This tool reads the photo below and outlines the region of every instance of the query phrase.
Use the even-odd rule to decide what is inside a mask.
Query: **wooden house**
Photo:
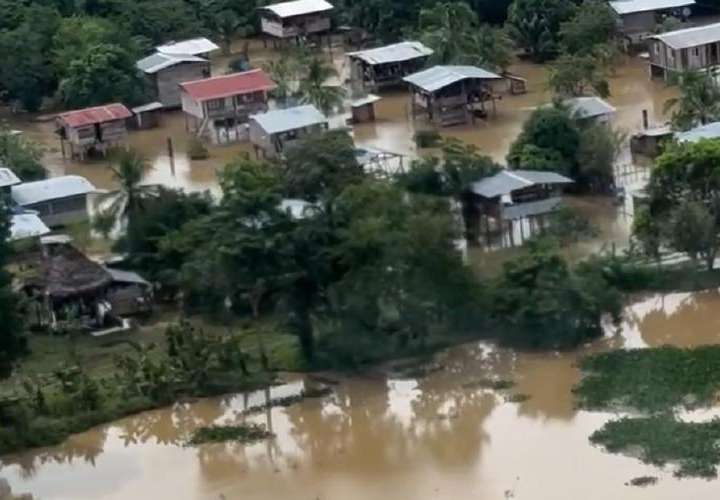
[[[352,87],[356,92],[369,91],[376,91],[386,87],[402,84],[403,78],[417,72],[423,68],[433,51],[421,43],[412,41],[408,41],[376,48],[346,53],[350,68],[350,78]]]
[[[106,154],[108,150],[126,146],[127,136],[126,119],[133,115],[124,105],[118,103],[104,105],[61,113],[56,118],[57,132],[60,138],[63,157],[69,154],[70,158],[78,158],[83,159],[89,154],[93,153]]]
[[[651,76],[662,76],[666,81],[670,75],[688,71],[702,70],[720,65],[720,22],[708,25],[668,32],[653,36],[650,42],[649,52]]]
[[[311,135],[321,133],[328,129],[328,122],[326,117],[311,104],[292,108],[276,110],[252,116],[249,125],[250,138],[258,158],[270,159],[279,157],[289,148],[300,140]]]
[[[325,0],[295,0],[268,5],[260,8],[259,13],[261,25],[261,32],[276,39],[286,40],[318,35],[328,32],[331,28],[331,13],[334,7]]]
[[[261,69],[181,83],[181,100],[186,119],[186,128],[197,135],[214,137],[217,141],[221,142],[221,131],[233,129],[237,132],[238,127],[246,123],[250,115],[268,111],[268,92],[277,86]]]
[[[412,114],[415,119],[419,111],[424,113],[429,120],[440,126],[446,126],[474,122],[476,114],[487,116],[486,102],[491,102],[494,112],[496,99],[493,89],[493,85],[503,81],[502,77],[484,69],[472,66],[436,66],[405,77],[404,81],[408,83],[410,88]]]
[[[208,59],[213,52],[219,50],[219,46],[206,38],[201,37],[180,41],[167,43],[156,47],[156,52],[172,56],[195,56]]]
[[[689,7],[695,4],[695,0],[618,0],[609,2],[610,6],[615,12],[619,19],[620,29],[629,44],[638,44],[654,34],[658,25],[662,23],[663,19],[668,16],[672,16],[684,20],[688,18],[691,12]]]
[[[136,64],[137,68],[143,73],[153,94],[152,99],[159,102],[166,108],[176,108],[181,106],[180,83],[197,80],[209,77],[211,73],[210,62],[206,59],[193,55],[174,55],[157,52],[140,60]]]
[[[69,175],[37,181],[12,185],[11,195],[14,203],[26,210],[35,211],[45,224],[51,227],[63,226],[88,220],[88,195],[97,191],[94,185],[83,177],[75,175]]]
[[[474,215],[478,224],[477,230],[467,232],[474,234],[483,234],[479,229],[484,225],[486,237],[489,243],[491,233],[498,231],[505,239],[505,234],[511,247],[515,245],[516,225],[520,230],[520,242],[526,238],[522,228],[527,228],[529,238],[532,229],[544,226],[543,218],[557,209],[562,204],[561,193],[562,187],[572,183],[572,180],[554,172],[505,169],[493,176],[485,178],[470,185],[469,194]]]

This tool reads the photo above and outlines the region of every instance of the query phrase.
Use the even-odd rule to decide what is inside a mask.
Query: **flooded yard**
[[[478,342],[439,353],[436,359],[442,368],[421,379],[374,376],[343,379],[333,395],[246,417],[239,416],[243,409],[264,402],[264,392],[202,400],[138,415],[74,436],[60,446],[3,458],[2,473],[16,494],[26,492],[46,500],[103,500],[171,498],[181,500],[253,499],[362,500],[381,498],[484,500],[525,499],[571,500],[712,498],[717,491],[717,482],[695,479],[676,479],[670,471],[647,466],[630,457],[609,454],[591,445],[587,437],[615,414],[577,411],[571,390],[580,377],[575,362],[583,354],[609,348],[670,345],[693,346],[720,341],[720,292],[706,292],[650,296],[627,307],[619,332],[609,328],[605,338],[577,352],[558,354],[522,354]],[[266,424],[277,437],[254,445],[210,444],[195,448],[182,445],[196,426],[245,420]],[[510,390],[499,392],[479,387],[476,381],[489,378],[511,379],[517,384]],[[272,389],[271,399],[299,393],[304,381],[297,379]],[[658,476],[658,484],[644,488],[625,485],[637,476]],[[510,393],[530,396],[516,404],[506,399]]]

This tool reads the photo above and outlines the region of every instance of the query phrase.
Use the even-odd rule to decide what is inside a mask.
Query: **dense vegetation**
[[[662,249],[667,248],[684,253],[694,262],[702,262],[709,271],[713,269],[720,242],[720,185],[717,180],[720,157],[720,143],[712,140],[702,140],[698,142],[671,145],[657,160],[647,187],[648,198],[646,207],[636,220],[634,230],[646,254],[655,257],[659,256]]]
[[[714,404],[720,384],[720,347],[715,345],[686,349],[667,347],[632,350],[618,350],[589,356],[580,363],[585,376],[575,390],[581,407],[596,410],[632,410],[648,416],[627,417],[611,421],[591,436],[591,442],[604,446],[609,452],[639,453],[639,458],[647,463],[662,466],[668,464],[678,465],[676,474],[680,476],[716,477],[716,468],[720,463],[720,423],[717,419],[705,422],[686,422],[673,414],[677,410],[705,407]]]

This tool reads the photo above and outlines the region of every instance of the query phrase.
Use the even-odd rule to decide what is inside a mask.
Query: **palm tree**
[[[708,73],[696,72],[685,72],[679,76],[680,97],[667,100],[665,104],[665,112],[674,109],[672,116],[673,127],[680,130],[686,130],[698,125],[701,125],[720,120],[720,86],[714,76]]]
[[[312,104],[319,108],[323,113],[328,114],[342,106],[345,91],[340,86],[330,86],[325,83],[330,79],[338,76],[338,72],[333,66],[316,57],[310,60],[305,76],[300,83],[298,92],[303,103]]]
[[[119,152],[115,163],[109,166],[113,174],[113,178],[119,186],[118,190],[110,192],[98,198],[99,211],[102,218],[112,216],[117,220],[122,220],[129,222],[135,214],[142,210],[142,200],[155,194],[157,186],[140,184],[146,171],[150,168],[146,159],[133,150]]]

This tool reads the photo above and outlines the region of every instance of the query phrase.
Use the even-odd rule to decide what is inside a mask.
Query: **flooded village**
[[[0,52],[39,15],[55,19],[52,66],[87,43],[89,58],[104,42],[132,45],[132,71],[145,93],[110,95],[104,82],[60,71],[35,107],[0,69],[0,190],[4,192],[0,252],[0,316],[11,334],[0,330],[0,500],[103,500],[171,498],[180,500],[541,499],[710,499],[717,496],[720,437],[720,279],[715,268],[720,243],[720,147],[720,8],[681,0],[508,1],[500,13],[481,2],[418,2],[366,11],[350,2],[309,0],[221,7],[214,15],[193,12],[199,24],[171,36],[150,31],[139,49],[130,14],[89,7],[23,6],[10,0],[19,20],[0,26]],[[187,15],[190,1],[142,0]],[[538,16],[545,22],[538,36],[527,23]]]

